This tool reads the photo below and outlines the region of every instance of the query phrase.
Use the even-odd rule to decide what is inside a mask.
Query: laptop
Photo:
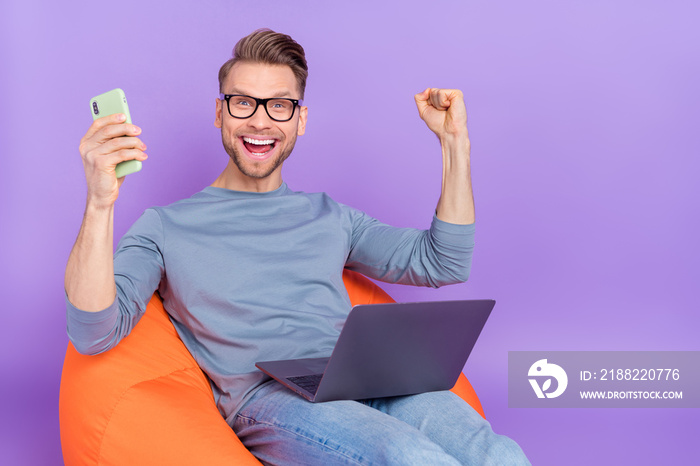
[[[339,400],[355,400],[416,394],[430,391],[449,390],[454,386],[495,304],[494,300],[451,301],[357,305],[352,308],[330,357],[257,362],[256,367],[285,386],[312,402]]]

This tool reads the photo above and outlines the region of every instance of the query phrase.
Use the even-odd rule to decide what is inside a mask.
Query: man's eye
[[[234,101],[234,105],[241,106],[250,106],[251,104],[250,102],[246,100],[240,99],[241,100],[236,100]]]
[[[270,107],[271,109],[280,110],[287,109],[291,106],[291,102],[282,100],[278,100],[280,101],[274,101],[270,102]]]

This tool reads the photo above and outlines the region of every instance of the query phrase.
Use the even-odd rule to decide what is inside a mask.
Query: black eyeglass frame
[[[232,117],[238,119],[246,119],[251,117],[258,111],[258,107],[262,105],[270,119],[279,122],[285,122],[289,121],[293,118],[296,108],[301,106],[303,103],[303,99],[296,99],[277,97],[263,99],[241,94],[218,94],[221,101],[226,101],[228,113]],[[230,97],[245,97],[253,100],[256,102],[256,106],[250,115],[245,117],[241,117],[233,115],[230,109]],[[281,120],[272,116],[267,108],[267,103],[273,100],[286,100],[292,102],[293,106],[293,110],[289,118],[284,120]]]

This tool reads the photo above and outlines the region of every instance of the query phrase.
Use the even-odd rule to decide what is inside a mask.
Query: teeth
[[[248,137],[244,137],[243,140],[247,143],[258,145],[267,145],[274,144],[275,140],[273,139],[261,140],[253,139]]]

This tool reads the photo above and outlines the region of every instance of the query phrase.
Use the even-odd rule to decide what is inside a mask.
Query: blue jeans
[[[490,465],[530,465],[519,446],[511,439],[494,433],[490,425],[471,406],[449,391],[427,393],[418,395],[359,401],[336,401],[320,403],[311,403],[274,381],[260,388],[243,407],[234,419],[233,429],[245,446],[264,464],[305,465],[366,464],[389,465],[440,465],[467,464]]]

